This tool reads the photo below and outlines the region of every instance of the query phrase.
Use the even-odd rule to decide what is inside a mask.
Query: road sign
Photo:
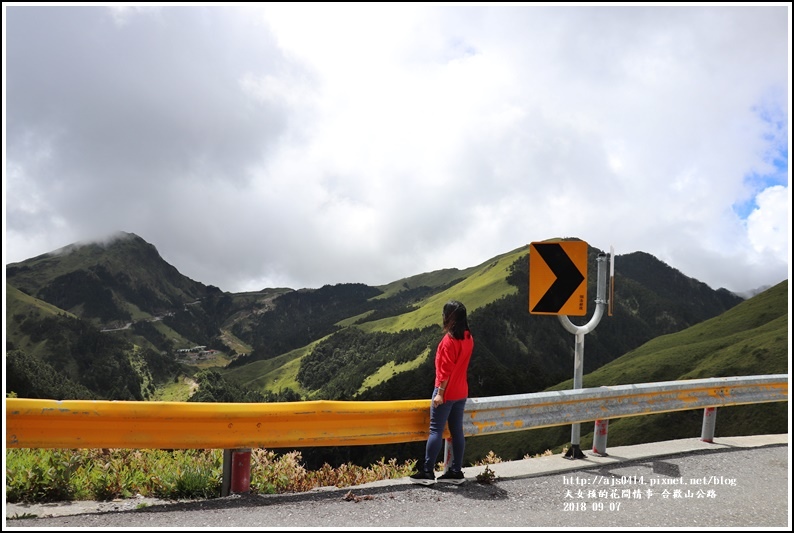
[[[582,316],[586,314],[587,272],[587,258],[588,244],[583,241],[561,241],[557,242],[536,242],[530,244],[529,259],[529,310],[531,314]]]

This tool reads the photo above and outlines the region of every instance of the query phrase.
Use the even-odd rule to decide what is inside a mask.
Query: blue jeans
[[[444,440],[442,435],[446,425],[448,424],[452,440],[452,450],[453,456],[450,471],[460,472],[462,468],[463,457],[465,449],[465,439],[463,429],[463,419],[466,398],[452,401],[446,401],[437,407],[433,407],[431,402],[430,419],[430,434],[426,446],[424,468],[425,472],[433,472]],[[438,389],[434,388],[432,399],[437,394]]]

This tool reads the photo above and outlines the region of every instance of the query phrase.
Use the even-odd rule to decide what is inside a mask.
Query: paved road
[[[476,478],[486,467],[471,467],[464,470],[468,481],[461,486],[439,484],[429,487],[411,484],[406,478],[377,482],[344,489],[323,489],[291,495],[237,495],[211,500],[187,502],[163,502],[139,509],[124,510],[121,503],[104,512],[79,512],[80,507],[67,504],[45,507],[7,505],[5,530],[31,528],[195,528],[281,529],[286,528],[426,528],[430,529],[603,527],[776,528],[791,530],[790,461],[788,434],[715,439],[714,444],[690,439],[607,449],[607,457],[598,457],[585,450],[586,458],[573,460],[555,456],[502,463],[487,467],[497,476],[492,483],[479,483]],[[25,513],[37,514],[38,518],[8,519]]]

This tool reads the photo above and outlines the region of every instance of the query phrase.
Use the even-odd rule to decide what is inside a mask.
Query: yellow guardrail
[[[429,434],[429,400],[411,400],[372,402],[340,401],[317,401],[274,403],[216,403],[52,400],[8,398],[6,402],[6,448],[120,448],[137,449],[154,448],[193,449],[274,448],[387,444],[426,440]]]

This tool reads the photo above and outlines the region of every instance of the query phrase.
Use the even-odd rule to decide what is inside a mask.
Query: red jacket
[[[444,401],[451,401],[468,398],[468,390],[467,372],[470,359],[473,351],[474,341],[470,332],[466,331],[462,340],[456,339],[449,334],[445,334],[439,343],[435,358],[435,368],[436,372],[435,387],[439,387],[444,380],[449,380],[444,393]]]

